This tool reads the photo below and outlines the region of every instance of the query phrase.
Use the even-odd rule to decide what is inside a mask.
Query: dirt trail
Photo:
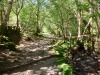
[[[0,68],[1,72],[3,72],[2,75],[62,75],[61,71],[60,73],[58,69],[53,63],[56,59],[58,57],[54,56],[51,56],[51,47],[52,49],[53,45],[51,45],[51,41],[52,42],[54,38],[48,37],[50,38],[45,38],[37,42],[29,42],[26,44],[22,44],[19,46],[16,47],[21,50],[21,53],[7,53],[5,52],[3,53],[7,55],[7,57],[6,57],[8,61],[11,61],[7,64],[9,65],[3,66]],[[4,70],[6,71],[3,71]]]
[[[59,69],[53,64],[54,62],[58,57],[59,56],[52,56],[51,53],[51,48],[55,45],[51,45],[51,42],[56,38],[48,37],[46,38],[39,40],[41,41],[32,42],[28,42],[24,44],[22,44],[16,48],[20,49],[21,53],[13,53],[15,52],[8,53],[7,51],[2,53],[2,56],[1,54],[0,59],[4,64],[0,65],[0,73],[1,71],[4,73],[0,74],[1,75],[63,75],[63,73],[59,72]],[[75,71],[73,71],[75,75],[100,75],[100,56],[99,54],[95,54],[90,56],[83,57],[77,54],[77,55],[74,56],[74,62],[73,60],[69,60],[68,63],[73,65],[73,70]],[[7,59],[6,63],[3,62],[4,59],[1,60],[1,55],[3,58]],[[5,71],[2,70],[7,70]],[[1,61],[0,63],[1,64]]]

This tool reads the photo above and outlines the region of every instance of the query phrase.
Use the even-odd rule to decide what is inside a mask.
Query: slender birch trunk
[[[3,18],[3,20],[1,25],[5,27],[7,26],[7,23],[9,19],[9,17],[12,7],[13,0],[8,0],[8,5],[7,9]]]
[[[78,10],[78,6],[77,8],[77,13],[78,25],[78,39],[81,40],[83,39],[81,39],[82,37],[81,38],[82,31],[82,12],[79,8]],[[78,0],[75,0],[77,6],[78,4],[79,4]]]

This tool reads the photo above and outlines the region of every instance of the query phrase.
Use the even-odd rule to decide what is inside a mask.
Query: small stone
[[[35,73],[40,75],[42,72],[40,71],[35,71]]]
[[[96,71],[99,73],[100,75],[100,71]]]
[[[46,67],[41,67],[40,70],[45,71],[49,68]]]
[[[58,75],[65,75],[61,72],[59,72]]]
[[[59,70],[60,69],[55,69],[53,70],[57,72]]]
[[[88,75],[93,75],[95,74],[88,73]]]
[[[100,62],[100,59],[97,61]]]

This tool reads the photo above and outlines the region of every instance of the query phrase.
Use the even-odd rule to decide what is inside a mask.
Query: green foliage
[[[53,63],[57,65],[62,65],[60,64],[67,62],[66,57],[61,57],[57,59],[55,59],[57,60]]]
[[[9,42],[9,38],[3,35],[1,35],[0,38],[0,43],[4,43]]]
[[[68,41],[65,43],[60,43],[56,46],[53,48],[60,54],[58,55],[62,55],[62,57],[58,58],[55,62],[55,63],[58,67],[60,70],[60,71],[64,73],[64,75],[72,75],[72,70],[71,65],[70,67],[68,63],[67,65],[67,58],[68,56],[67,55],[69,46],[68,48],[67,44],[71,43]]]
[[[54,40],[51,40],[53,41],[49,44],[54,44],[58,41]]]
[[[60,44],[54,47],[54,48],[58,53],[59,54],[63,56],[65,56],[67,52],[67,50],[66,46],[64,44],[62,45]],[[65,47],[63,47],[64,45]]]
[[[64,75],[72,75],[72,69],[70,65],[68,64],[67,63],[67,59],[65,57],[61,57],[59,58],[54,62],[58,67],[60,71],[64,73]]]
[[[41,32],[44,24],[44,20],[46,15],[43,8],[45,8],[45,6],[43,5],[45,1],[43,0],[35,0],[36,3],[33,2],[35,1],[29,0],[27,1],[26,2],[26,3],[23,8],[21,12],[20,13],[19,17],[22,29],[22,33],[23,32],[30,34],[30,33],[33,34],[38,35],[36,34],[40,33],[40,30]]]
[[[68,57],[65,55],[67,55],[69,48],[74,46],[76,43],[72,42],[68,40],[65,40],[65,42],[62,41],[57,44],[54,48],[55,51],[57,51],[57,53],[63,56]]]
[[[26,33],[23,33],[24,38],[25,37],[29,37],[30,36]]]
[[[14,50],[16,45],[14,45],[16,44],[12,42],[8,42],[4,45],[9,49]]]
[[[62,64],[58,66],[64,74],[65,75],[72,75],[72,70],[71,66],[67,65],[69,64],[63,63]]]
[[[5,44],[6,48],[10,50],[9,51],[19,52],[21,51],[16,49],[16,44],[12,42],[8,42],[6,43]]]
[[[9,42],[5,43],[6,48],[10,50],[8,51],[20,52],[20,51],[16,49],[16,44],[12,42]]]

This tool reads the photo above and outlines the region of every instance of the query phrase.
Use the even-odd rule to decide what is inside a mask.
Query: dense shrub
[[[6,43],[5,44],[6,48],[13,50],[14,50],[16,45],[14,45],[16,44],[12,42],[8,42]]]

